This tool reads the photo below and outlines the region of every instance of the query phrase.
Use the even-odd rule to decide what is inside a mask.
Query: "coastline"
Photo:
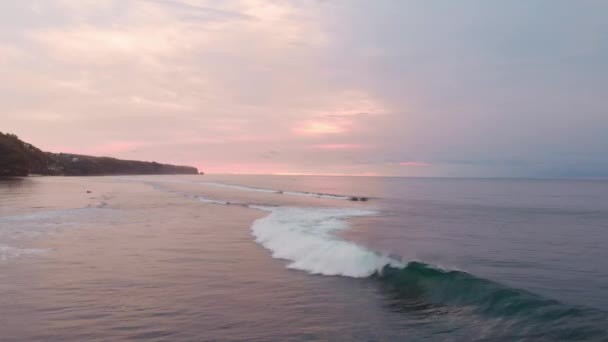
[[[182,174],[199,174],[197,167],[178,165],[164,164],[153,161],[126,160],[109,157],[102,157],[68,153],[57,153],[45,152],[29,143],[20,140],[17,135],[0,133],[0,176],[27,176],[30,174],[51,175],[86,176],[115,175],[167,174],[171,175]]]

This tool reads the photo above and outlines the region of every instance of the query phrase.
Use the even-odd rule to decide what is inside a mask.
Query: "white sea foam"
[[[38,255],[46,252],[48,250],[40,249],[24,248],[20,248],[12,246],[0,244],[0,261],[5,261],[11,259],[29,255]]]
[[[208,186],[219,187],[236,190],[245,191],[259,192],[266,193],[277,193],[278,191],[276,190],[260,188],[246,186],[229,184],[214,182],[196,182],[199,184]]]
[[[224,205],[228,205],[229,203],[225,201],[221,201],[208,198],[202,197],[197,197],[199,201],[203,202],[204,203],[213,204]]]
[[[376,214],[370,211],[351,209],[309,208],[283,207],[267,207],[251,206],[257,209],[269,211],[269,215],[254,222],[251,228],[256,241],[271,251],[273,257],[290,261],[288,268],[302,270],[312,274],[339,275],[353,277],[367,277],[382,269],[385,265],[404,266],[398,261],[371,251],[354,243],[342,240],[332,234],[337,231],[347,229],[349,225],[345,220],[350,217],[366,216]]]
[[[320,198],[328,199],[341,200],[350,200],[351,198],[352,197],[346,196],[327,194],[318,193],[306,192],[302,192],[286,191],[282,193],[289,195],[302,196]]]
[[[58,209],[0,217],[0,260],[3,261],[29,255],[38,255],[48,251],[43,249],[22,248],[21,245],[27,245],[28,241],[41,238],[55,234],[66,229],[79,229],[85,227],[91,218],[104,213],[110,213],[107,209],[103,209],[92,207],[87,208]]]

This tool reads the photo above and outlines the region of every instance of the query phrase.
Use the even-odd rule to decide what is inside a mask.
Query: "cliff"
[[[198,170],[194,167],[165,164],[154,162],[123,160],[107,157],[97,157],[73,154],[44,152],[30,144],[22,141],[14,134],[4,134],[0,132],[0,176],[25,176],[29,174],[78,176],[83,175],[156,174],[197,174]]]

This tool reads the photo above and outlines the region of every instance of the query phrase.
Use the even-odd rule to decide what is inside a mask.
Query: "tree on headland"
[[[163,164],[155,162],[148,162],[128,160],[123,160],[107,157],[97,157],[73,154],[44,152],[32,145],[22,141],[14,134],[0,132],[0,177],[19,177],[31,174],[48,175],[68,175],[72,176],[85,175],[137,174],[198,174],[198,170],[194,167]]]
[[[24,144],[18,139],[17,135],[8,133],[5,134],[0,131],[0,176],[27,176],[30,172],[31,166],[30,159],[28,156],[28,152]]]

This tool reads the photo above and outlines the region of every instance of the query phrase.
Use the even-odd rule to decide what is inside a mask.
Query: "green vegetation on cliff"
[[[0,132],[0,176],[25,176],[29,174],[50,175],[68,175],[72,176],[85,175],[107,175],[130,174],[197,174],[198,170],[194,167],[173,165],[139,161],[123,160],[107,157],[95,157],[83,155],[44,152],[30,144],[22,141],[14,134],[4,134]]]
[[[47,154],[30,144],[23,142],[16,135],[10,134],[4,134],[0,132],[0,176],[26,176],[30,173],[44,174],[44,172],[48,167],[48,158]]]

